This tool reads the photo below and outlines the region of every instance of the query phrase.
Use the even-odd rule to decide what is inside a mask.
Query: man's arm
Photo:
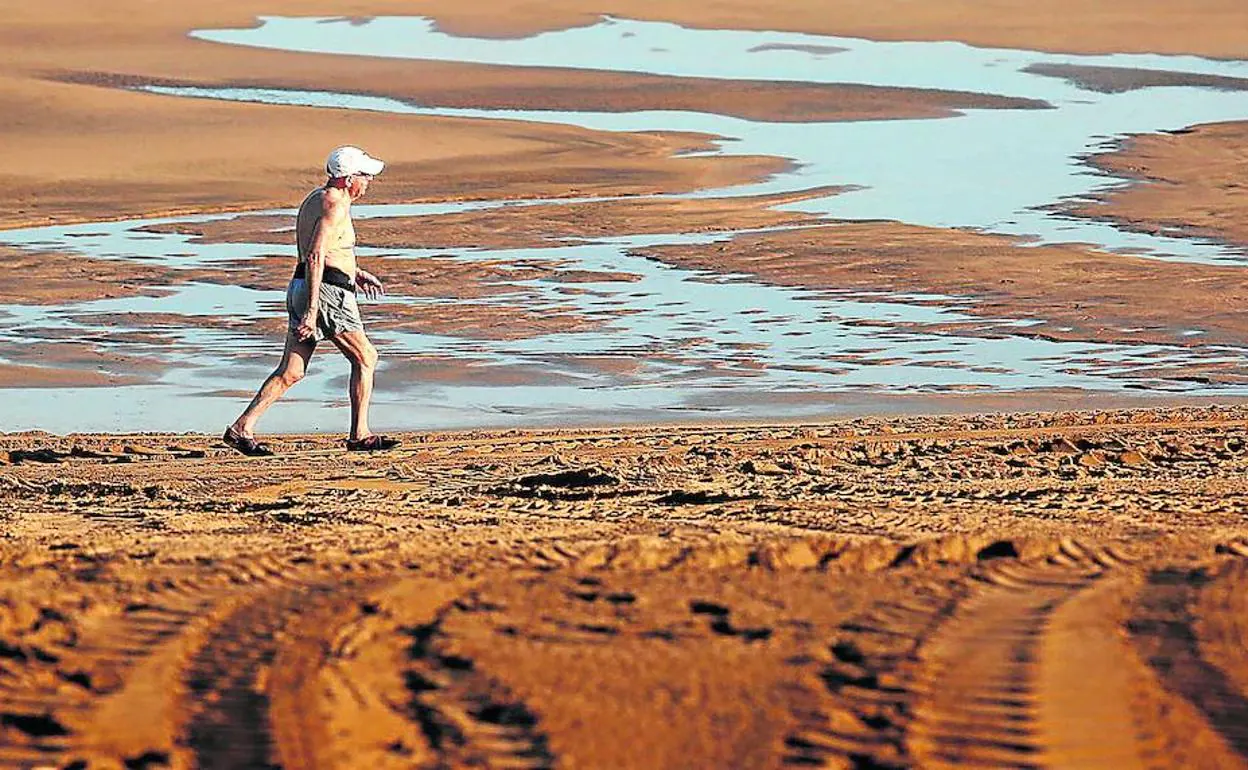
[[[322,200],[322,213],[316,224],[312,243],[306,261],[306,278],[308,285],[308,304],[297,332],[299,339],[304,341],[314,338],[319,304],[319,292],[323,279],[326,253],[345,225],[349,212],[349,201],[343,198],[326,194]]]
[[[371,273],[361,268],[357,267],[355,281],[357,287],[367,298],[375,298],[385,293],[382,281],[377,277]]]

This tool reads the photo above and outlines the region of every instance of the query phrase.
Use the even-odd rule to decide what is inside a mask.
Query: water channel
[[[264,89],[148,88],[159,94],[440,116],[567,123],[605,131],[685,130],[721,137],[715,152],[781,156],[795,161],[794,170],[759,183],[696,195],[748,195],[850,185],[854,191],[790,206],[837,219],[881,219],[1024,236],[1035,243],[1075,242],[1162,259],[1239,265],[1246,256],[1216,243],[1135,233],[1053,212],[1053,205],[1122,183],[1084,165],[1083,157],[1121,136],[1248,117],[1248,90],[1172,86],[1106,94],[1034,71],[1037,65],[1069,64],[1144,69],[1248,80],[1248,63],[1165,56],[1069,56],[976,48],[954,43],[892,43],[788,33],[696,30],[606,17],[598,25],[515,40],[481,40],[445,35],[428,19],[264,19],[255,29],[198,31],[194,36],[230,45],[525,66],[573,67],[682,76],[949,89],[1046,101],[1048,109],[969,110],[953,118],[854,122],[768,122],[691,112],[572,112],[437,108],[363,95]],[[482,377],[389,377],[381,369],[374,422],[391,429],[695,419],[760,419],[837,413],[837,394],[909,394],[1057,389],[1239,396],[1242,388],[1184,379],[1184,366],[1240,360],[1241,348],[1059,342],[1025,336],[1028,319],[985,320],[965,312],[974,299],[884,294],[875,297],[779,288],[728,276],[675,268],[634,254],[647,246],[715,243],[734,234],[673,234],[625,235],[534,249],[462,251],[454,259],[515,263],[556,262],[566,268],[629,276],[579,285],[576,294],[557,282],[516,279],[513,291],[488,300],[542,312],[568,308],[599,322],[591,329],[498,340],[388,330],[373,334],[389,363],[459,360]],[[32,341],[91,340],[165,362],[167,368],[153,382],[123,387],[7,389],[1,429],[92,430],[215,430],[230,420],[272,365],[273,340],[196,319],[252,320],[281,314],[282,292],[194,282],[157,297],[94,301],[59,307],[5,306],[0,350]],[[179,218],[0,231],[0,244],[183,267],[201,267],[274,253],[268,244],[216,244],[160,228],[221,217]],[[265,419],[265,430],[338,430],[345,424],[344,365],[326,354],[307,381]],[[496,211],[502,217],[518,205],[567,204],[564,200],[358,207],[356,217],[434,216],[468,210]],[[124,313],[160,313],[167,342],[118,341],[111,333]],[[415,258],[446,255],[444,250],[360,248],[360,257]],[[606,357],[637,364],[617,371],[585,365]],[[540,372],[503,385],[487,371]],[[389,296],[389,303],[445,301]]]

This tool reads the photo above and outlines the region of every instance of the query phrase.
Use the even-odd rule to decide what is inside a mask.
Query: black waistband
[[[354,280],[343,271],[337,268],[330,266],[323,267],[322,282],[355,292]],[[293,278],[300,279],[306,278],[306,263],[301,261],[296,264]]]

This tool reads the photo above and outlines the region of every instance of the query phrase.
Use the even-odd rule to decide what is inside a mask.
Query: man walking
[[[398,446],[398,440],[372,433],[368,424],[368,412],[378,354],[365,333],[356,298],[356,290],[371,298],[384,293],[381,281],[374,275],[357,267],[354,251],[355,235],[349,206],[365,194],[372,178],[381,172],[385,164],[357,147],[343,146],[332,150],[326,164],[327,182],[306,195],[297,213],[296,230],[298,261],[285,298],[289,320],[282,361],[268,377],[244,412],[226,429],[222,441],[247,456],[273,455],[271,447],[256,440],[253,429],[261,415],[306,374],[307,365],[319,341],[329,339],[347,358],[351,366],[349,392],[351,407],[351,428],[345,447],[351,451],[380,451]]]

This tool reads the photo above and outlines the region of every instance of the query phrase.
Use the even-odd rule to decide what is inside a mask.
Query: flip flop
[[[355,440],[349,439],[346,442],[347,451],[368,452],[373,452],[390,450],[400,445],[400,440],[376,434],[372,434],[364,438]]]
[[[276,453],[266,444],[258,442],[254,437],[243,436],[235,431],[232,426],[226,429],[222,437],[222,442],[245,455],[251,457],[262,456],[271,456]]]

